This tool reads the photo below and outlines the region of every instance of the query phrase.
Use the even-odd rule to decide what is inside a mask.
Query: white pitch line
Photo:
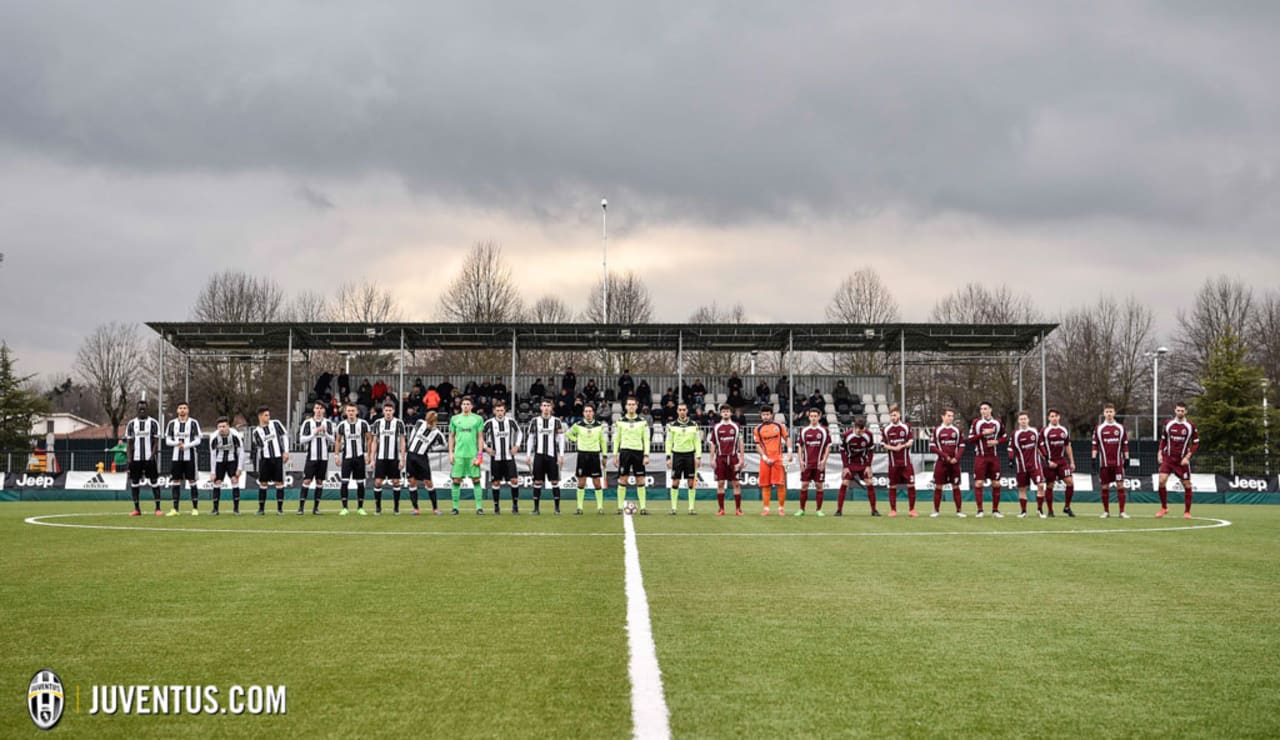
[[[650,620],[649,608],[643,582],[635,531],[631,516],[625,516],[624,521],[625,584],[627,600],[627,627],[630,659],[628,666],[631,684],[631,699],[634,737],[641,740],[670,738],[669,718]]]
[[[54,519],[77,517],[127,516],[118,512],[94,512],[42,515],[25,518],[24,523],[41,526],[80,529],[178,533],[273,534],[368,536],[507,537],[619,537],[617,532],[491,531],[349,530],[244,529],[183,527],[173,528],[147,526],[78,524],[48,521]],[[1108,529],[929,531],[806,532],[656,532],[634,533],[636,537],[900,537],[1067,535],[1112,535],[1204,530],[1233,526],[1230,520],[1207,517],[1195,517],[1192,521],[1213,522],[1209,524]]]

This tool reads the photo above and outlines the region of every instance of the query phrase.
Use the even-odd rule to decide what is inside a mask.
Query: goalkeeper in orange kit
[[[760,459],[759,482],[763,504],[762,516],[769,516],[772,489],[777,486],[778,516],[785,516],[786,486],[786,474],[785,465],[791,461],[792,445],[786,425],[773,420],[773,409],[767,405],[760,409],[761,422],[752,433]],[[783,451],[784,444],[786,452],[784,457]]]

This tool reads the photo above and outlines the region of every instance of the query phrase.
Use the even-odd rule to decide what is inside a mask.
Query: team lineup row
[[[480,481],[484,456],[489,456],[494,514],[501,513],[500,492],[505,483],[510,489],[511,513],[520,513],[516,457],[523,451],[532,474],[533,514],[539,514],[543,488],[550,481],[556,515],[560,514],[560,480],[567,440],[576,443],[577,515],[582,514],[587,481],[593,484],[597,513],[604,513],[604,479],[609,462],[608,435],[588,404],[583,419],[569,427],[551,413],[551,401],[542,401],[540,411],[523,430],[499,400],[488,420],[472,412],[470,398],[462,399],[462,413],[449,417],[447,435],[438,428],[434,412],[407,428],[390,403],[372,424],[360,417],[354,404],[346,405],[342,421],[332,422],[322,402],[301,425],[299,439],[306,455],[297,514],[304,514],[308,488],[313,491],[313,514],[317,514],[331,454],[341,471],[341,515],[349,515],[349,488],[356,486],[357,515],[365,515],[367,466],[372,466],[375,514],[381,514],[384,482],[392,488],[394,513],[399,514],[402,479],[406,479],[412,514],[419,515],[418,483],[426,488],[435,514],[440,514],[428,453],[447,449],[453,514],[459,514],[462,481],[472,480],[477,515],[486,511]],[[1016,476],[1021,518],[1027,516],[1028,492],[1034,486],[1039,517],[1054,517],[1054,485],[1061,480],[1065,488],[1063,514],[1072,516],[1075,461],[1068,430],[1060,424],[1060,413],[1050,408],[1044,429],[1031,426],[1028,412],[1020,412],[1015,430],[1008,432],[985,402],[966,433],[956,425],[954,409],[945,409],[932,434],[934,517],[940,516],[944,487],[951,485],[957,516],[962,517],[960,458],[968,445],[974,448],[973,476],[977,517],[985,517],[984,486],[991,486],[992,517],[1002,518],[999,446],[1006,445]],[[800,464],[799,516],[806,516],[810,486],[815,490],[815,514],[822,518],[827,460],[833,448],[841,452],[842,472],[835,515],[842,517],[848,486],[857,483],[865,485],[871,516],[880,516],[871,469],[877,443],[861,418],[834,440],[816,408],[808,412],[808,424],[793,434],[764,406],[752,435],[759,458],[759,478],[764,516],[769,516],[775,491],[779,516],[786,515],[786,469],[794,457]],[[726,487],[732,486],[736,516],[742,516],[740,474],[745,464],[744,433],[726,404],[706,438],[681,402],[676,420],[666,427],[665,453],[671,476],[671,514],[676,514],[682,487],[687,490],[689,514],[695,514],[695,482],[704,452],[709,452],[717,483],[718,516],[725,516]],[[630,396],[612,434],[612,462],[618,477],[616,513],[623,513],[628,488],[636,488],[639,514],[647,514],[645,476],[651,442],[649,423],[637,413],[637,400]],[[290,446],[288,430],[262,406],[250,435],[258,481],[258,515],[264,514],[268,488],[275,491],[277,514],[283,514],[285,474]],[[1181,403],[1162,428],[1159,447],[1161,518],[1168,513],[1166,482],[1171,474],[1184,484],[1184,517],[1191,518],[1190,460],[1199,447],[1198,432]],[[1127,432],[1108,403],[1092,436],[1092,451],[1102,487],[1103,518],[1110,517],[1110,488],[1115,487],[1120,518],[1127,518],[1123,467],[1129,456]],[[140,515],[139,496],[144,481],[152,485],[157,515],[162,515],[156,461],[161,441],[161,428],[142,401],[125,434],[134,517]],[[206,438],[184,402],[164,429],[163,441],[172,451],[172,517],[177,515],[183,484],[191,486],[192,514],[198,514],[197,449]],[[898,490],[906,487],[909,517],[918,517],[911,428],[894,405],[878,446],[887,454],[889,517],[898,516]],[[235,514],[239,512],[239,479],[246,466],[246,443],[222,417],[206,441],[211,454],[212,513],[218,515],[222,484],[231,482]]]

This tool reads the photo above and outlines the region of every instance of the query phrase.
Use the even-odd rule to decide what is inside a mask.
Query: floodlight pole
[[[1024,407],[1023,370],[1023,366],[1025,359],[1025,354],[1019,358],[1017,366],[1018,407],[1019,413]]]
[[[900,397],[899,402],[902,418],[907,418],[905,382],[905,331],[900,330]]]
[[[608,286],[608,274],[607,261],[608,247],[607,224],[607,198],[601,198],[602,216],[602,325],[607,325],[609,321]],[[606,377],[610,372],[608,347],[603,350],[604,368],[604,373]]]
[[[1042,403],[1041,426],[1047,424],[1047,379],[1046,360],[1045,337],[1043,330],[1040,335],[1040,343],[1041,399]]]
[[[511,384],[508,393],[508,412],[512,414],[512,419],[516,418],[516,383],[517,361],[517,333],[513,328],[512,332],[511,355]]]
[[[286,406],[285,410],[286,418],[286,429],[292,430],[292,422],[293,400],[292,393],[293,371],[293,330],[291,327],[288,333],[287,354]]]
[[[399,366],[399,389],[398,410],[400,418],[403,420],[405,415],[405,395],[404,391],[405,373],[405,334],[403,326],[400,331]]]
[[[161,430],[164,430],[164,370],[165,350],[166,336],[162,333],[159,348],[159,366],[158,389],[158,401],[157,416]]]
[[[1263,395],[1262,402],[1263,417],[1264,437],[1264,472],[1266,476],[1270,476],[1269,426],[1268,401],[1268,380],[1263,377],[1262,382]]]
[[[189,403],[190,399],[190,371],[191,363],[189,353],[184,352],[185,359],[184,382],[184,400]]]
[[[789,424],[788,429],[791,426],[790,421],[795,410],[790,407],[795,397],[794,384],[794,331],[788,331],[788,383],[786,403],[786,418]]]
[[[678,383],[676,391],[677,407],[683,399],[683,331],[678,331],[678,343],[676,361],[677,359],[677,379]]]

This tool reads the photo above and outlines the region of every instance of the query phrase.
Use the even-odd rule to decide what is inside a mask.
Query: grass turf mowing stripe
[[[624,517],[625,587],[627,599],[627,628],[630,658],[628,667],[631,683],[631,699],[635,738],[652,739],[670,738],[667,706],[665,700],[660,668],[653,639],[647,598],[644,588],[635,531],[631,516]]]

